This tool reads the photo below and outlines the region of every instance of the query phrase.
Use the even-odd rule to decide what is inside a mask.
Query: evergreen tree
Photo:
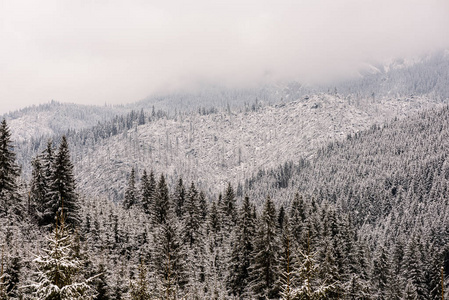
[[[143,211],[148,215],[150,215],[151,208],[154,195],[155,186],[154,185],[154,177],[152,173],[151,174],[153,185],[151,183],[150,179],[147,174],[146,170],[144,170],[143,173],[141,180],[141,184],[140,193],[141,200],[140,200]]]
[[[151,299],[151,292],[150,294],[147,278],[147,271],[142,261],[141,261],[138,268],[138,277],[136,281],[131,282],[130,296],[131,300],[147,300]]]
[[[262,214],[258,223],[258,229],[254,243],[253,261],[250,269],[251,283],[252,289],[255,295],[258,299],[271,298],[277,298],[279,293],[279,289],[277,285],[278,281],[278,265],[279,243],[276,231],[277,225],[275,206],[270,197],[267,197]]]
[[[177,186],[176,184],[173,200],[174,210],[175,214],[178,219],[182,219],[184,212],[184,204],[186,196],[186,193],[182,178],[179,178]]]
[[[298,271],[298,275],[302,283],[299,287],[295,288],[293,292],[292,292],[294,296],[300,299],[312,300],[317,299],[329,299],[328,294],[334,287],[332,284],[328,285],[319,276],[320,272],[318,263],[315,258],[316,253],[311,251],[310,246],[310,238],[307,238],[307,242],[308,246],[306,251],[299,251],[301,255],[300,259],[301,265]]]
[[[43,219],[46,200],[47,195],[48,191],[48,187],[46,184],[44,170],[40,159],[37,156],[32,163],[33,168],[32,171],[32,177],[30,185],[30,210],[29,212],[32,218],[36,220],[39,225],[42,225],[44,221]]]
[[[5,254],[4,245],[2,245],[2,248],[0,264],[0,300],[6,300],[8,299],[7,290],[7,283],[6,278],[7,280],[8,275],[5,271]]]
[[[101,262],[98,266],[97,274],[93,282],[93,287],[95,291],[95,295],[93,299],[94,300],[109,300],[111,299],[110,294],[110,286],[108,285],[106,273],[107,271],[103,262]]]
[[[282,223],[280,227],[283,228],[281,239],[280,262],[280,293],[281,299],[286,300],[293,300],[295,295],[294,296],[294,291],[295,287],[298,283],[298,277],[297,270],[299,269],[298,262],[297,258],[295,254],[297,248],[294,243],[294,239],[292,238],[288,216],[286,214],[282,219]]]
[[[0,125],[0,216],[12,213],[16,215],[20,215],[21,211],[19,200],[17,181],[19,174],[19,169],[15,161],[16,155],[13,151],[14,148],[12,144],[10,131],[5,120],[3,120]]]
[[[388,294],[388,285],[391,277],[390,268],[390,263],[386,249],[382,246],[379,246],[376,256],[373,263],[372,280],[373,287],[377,294],[375,299],[389,299]]]
[[[74,242],[70,231],[65,224],[65,219],[62,213],[61,214],[51,236],[47,237],[48,243],[48,248],[41,250],[45,253],[37,257],[34,261],[37,266],[37,281],[32,285],[34,289],[33,296],[37,299],[49,300],[78,299],[88,299],[92,296],[89,284],[92,279],[83,279],[81,272],[81,261],[74,256]]]
[[[43,192],[42,199],[43,201],[40,206],[36,202],[36,209],[39,215],[39,225],[44,226],[49,225],[54,223],[55,212],[53,208],[56,203],[54,203],[54,197],[56,196],[51,194],[51,190],[53,181],[54,164],[55,156],[55,150],[53,147],[53,142],[49,139],[46,147],[40,156],[42,172],[42,177],[40,178],[39,166],[37,166],[36,171],[36,179],[33,175],[32,181],[33,181],[32,189],[34,184],[39,184],[40,186],[39,192]],[[37,197],[40,195],[35,195],[33,196]]]
[[[184,207],[185,213],[183,219],[182,234],[183,242],[186,247],[190,249],[196,246],[200,242],[201,236],[201,228],[200,213],[198,205],[199,204],[198,193],[195,186],[193,181],[189,190]]]
[[[153,224],[160,225],[166,222],[168,211],[170,208],[170,202],[168,188],[163,174],[162,173],[159,182],[158,182],[152,209],[152,216]]]
[[[252,207],[249,200],[249,196],[244,198],[243,204],[240,210],[239,214],[237,231],[234,237],[233,246],[229,263],[230,271],[227,283],[229,289],[232,295],[240,297],[245,293],[250,281],[250,271],[251,261],[254,249],[254,245],[253,241],[256,230],[255,227],[255,221],[252,214]]]
[[[159,292],[160,298],[167,299],[176,299],[177,296],[181,294],[187,282],[187,279],[185,271],[185,261],[186,255],[182,245],[179,229],[171,212],[169,212],[167,222],[162,223],[159,228],[155,233],[154,242],[155,244],[152,262],[154,271],[159,280],[160,284]]]
[[[237,221],[237,211],[235,194],[233,189],[230,183],[229,182],[223,200],[221,210],[222,208],[223,221],[223,225],[226,229],[228,233],[230,232],[235,225]]]
[[[125,192],[125,198],[124,196],[123,206],[125,209],[129,209],[133,206],[137,204],[136,190],[135,185],[135,171],[133,167],[131,170],[130,177],[129,179],[127,188]]]
[[[50,215],[55,216],[58,214],[58,209],[62,207],[62,201],[64,202],[63,209],[64,209],[63,213],[66,219],[66,223],[72,225],[77,226],[80,222],[78,196],[75,190],[76,186],[73,171],[73,166],[70,160],[70,155],[66,137],[63,135],[57,154],[56,154],[52,168],[52,181],[50,186],[49,199],[46,204],[45,215],[43,216],[50,220]]]
[[[208,213],[208,206],[206,201],[206,197],[203,191],[200,191],[199,196],[199,209],[201,222],[203,223],[206,221]]]
[[[19,298],[21,293],[20,293],[19,289],[20,277],[22,269],[22,261],[21,257],[18,253],[14,253],[14,254],[10,259],[10,261],[6,268],[6,274],[8,274],[6,282],[6,292],[8,296],[12,299],[17,299]]]

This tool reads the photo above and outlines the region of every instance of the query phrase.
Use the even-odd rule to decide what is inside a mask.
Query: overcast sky
[[[363,62],[418,55],[431,50],[449,46],[449,0],[324,0],[264,1],[226,0],[176,1],[122,0],[0,0],[0,113],[34,104],[44,103],[52,100],[90,104],[110,104],[134,102],[154,93],[211,84],[240,87],[274,81],[295,79],[310,82],[352,75]]]

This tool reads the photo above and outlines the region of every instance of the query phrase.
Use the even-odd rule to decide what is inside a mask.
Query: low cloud
[[[298,80],[305,82],[319,82],[352,76],[363,63],[417,55],[449,46],[449,2],[445,0],[409,1],[372,0],[240,1],[170,1],[164,4],[153,1],[115,1],[17,0],[3,2],[0,11],[0,36],[2,43],[0,50],[0,113],[27,105],[55,100],[88,104],[121,103],[136,101],[153,93],[208,84],[219,84],[231,87],[245,87],[273,81]]]

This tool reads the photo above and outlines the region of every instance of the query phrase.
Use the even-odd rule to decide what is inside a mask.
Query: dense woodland
[[[449,260],[449,164],[449,107],[440,108],[449,94],[443,78],[448,78],[446,51],[406,67],[406,62],[365,75],[361,80],[318,89],[329,93],[305,96],[311,89],[295,84],[252,91],[224,91],[218,88],[194,95],[179,94],[172,97],[155,97],[145,100],[145,107],[122,107],[86,110],[76,108],[76,121],[95,120],[89,125],[66,130],[55,124],[30,138],[12,139],[8,120],[32,113],[42,113],[62,105],[53,102],[46,107],[35,107],[11,115],[0,126],[0,299],[374,299],[447,299]],[[237,117],[260,121],[274,127],[269,133],[258,123],[264,133],[260,142],[277,144],[279,167],[263,167],[243,177],[228,176],[223,187],[211,184],[212,171],[191,175],[189,170],[198,167],[195,163],[173,164],[177,152],[170,153],[183,137],[190,144],[203,138],[203,124],[223,132],[242,125]],[[275,137],[290,133],[289,128],[275,126],[306,117],[325,119],[314,131],[304,126],[305,143],[315,143],[320,129],[330,142],[288,160],[284,157],[292,143],[281,144]],[[133,161],[116,161],[119,171],[105,181],[115,194],[92,195],[79,186],[98,185],[95,178],[110,174],[95,159],[110,160],[111,153],[100,149],[120,150],[122,146]],[[245,163],[245,148],[226,152],[222,146],[216,164],[224,170]],[[354,126],[379,116],[381,108],[396,113],[393,120],[359,128]],[[336,116],[349,112],[350,127]],[[180,137],[169,131],[168,123],[180,128]],[[343,138],[335,139],[329,130],[340,133],[349,130]],[[188,154],[194,163],[199,153],[188,148]],[[218,135],[214,140],[224,145],[230,142]],[[416,115],[407,112],[435,106]],[[83,169],[92,177],[80,178]],[[257,143],[250,139],[248,147],[257,147]],[[278,119],[276,108],[285,109]],[[204,105],[212,95],[216,102]],[[142,147],[141,140],[152,141]],[[65,110],[68,119],[72,109]],[[271,101],[279,104],[270,108]],[[160,128],[162,133],[150,132]]]
[[[447,260],[447,176],[445,161],[449,108],[422,113],[417,117],[394,121],[384,126],[373,126],[371,130],[347,137],[347,141],[329,144],[311,159],[285,165],[270,172],[262,172],[236,191],[231,184],[216,198],[198,190],[194,182],[184,183],[181,177],[173,187],[168,185],[163,174],[144,171],[138,175],[133,168],[129,172],[124,200],[118,204],[102,199],[87,198],[76,186],[66,137],[62,138],[57,149],[50,140],[43,152],[33,160],[33,173],[30,183],[21,181],[7,123],[3,122],[1,128],[1,208],[2,265],[0,292],[2,299],[140,299],[335,299],[441,299],[441,270]]]

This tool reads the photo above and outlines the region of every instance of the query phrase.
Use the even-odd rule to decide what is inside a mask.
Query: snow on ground
[[[93,194],[106,194],[115,199],[120,199],[126,186],[127,177],[132,167],[136,167],[138,176],[142,174],[143,169],[152,170],[157,174],[163,173],[167,175],[169,183],[177,180],[179,174],[183,174],[185,181],[194,180],[199,182],[201,188],[213,192],[221,191],[229,181],[234,184],[247,178],[260,169],[269,169],[290,160],[295,161],[304,156],[313,155],[314,151],[331,140],[342,139],[351,133],[366,129],[376,123],[380,124],[392,118],[405,116],[436,104],[424,98],[381,99],[376,102],[369,100],[342,99],[337,95],[321,94],[291,102],[262,108],[257,111],[234,113],[223,112],[209,115],[195,114],[180,116],[173,120],[162,120],[137,127],[120,136],[115,136],[99,144],[77,151],[75,165],[80,189]]]

